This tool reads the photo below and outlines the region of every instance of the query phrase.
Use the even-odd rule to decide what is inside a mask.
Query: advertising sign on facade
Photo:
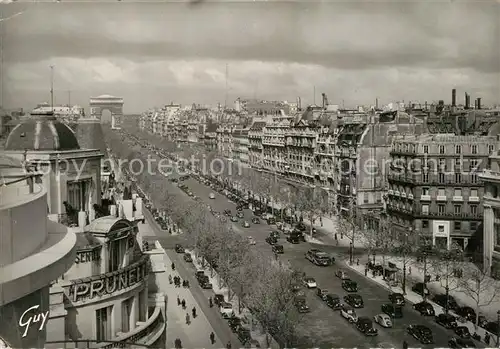
[[[49,287],[36,291],[24,297],[0,307],[0,339],[4,342],[7,347],[20,348],[43,348],[46,340],[46,327],[49,316]]]

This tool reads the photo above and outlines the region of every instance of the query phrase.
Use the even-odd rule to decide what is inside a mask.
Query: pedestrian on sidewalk
[[[231,349],[232,345],[231,346],[231,342],[228,342],[226,346],[226,349]]]
[[[359,258],[357,258],[357,262],[356,263],[358,267],[359,265]]]
[[[212,331],[210,334],[210,339],[212,346],[215,342],[215,335]]]
[[[181,304],[183,309],[185,310],[186,308],[186,301],[183,299],[182,298]]]
[[[193,319],[195,319],[197,315],[196,314],[196,307],[193,307],[192,310],[192,315]]]
[[[176,263],[172,262],[171,267],[174,272],[175,270],[175,264]]]
[[[190,318],[189,313],[186,313],[186,324],[189,325],[190,323]]]
[[[177,303],[179,307],[181,305],[181,301],[179,295],[177,295]]]
[[[212,297],[209,297],[209,305],[211,309],[213,306],[213,302]]]
[[[180,339],[178,338],[176,338],[174,344],[176,349],[182,349],[182,343]]]
[[[169,274],[169,284],[172,284],[173,282],[172,276],[173,275]]]
[[[337,233],[335,233],[334,238],[337,242],[338,241],[338,237]]]
[[[408,270],[409,274],[410,276],[412,272],[412,269],[410,265]]]
[[[405,341],[407,340],[403,341],[403,349],[408,349],[408,343]]]

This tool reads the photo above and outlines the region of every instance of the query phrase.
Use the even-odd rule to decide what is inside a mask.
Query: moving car
[[[175,247],[175,251],[178,253],[185,253],[185,251],[184,247],[180,244],[176,244]]]
[[[452,348],[475,348],[477,347],[475,343],[471,339],[467,339],[459,338],[452,337],[448,342],[449,347]]]
[[[300,242],[300,238],[298,236],[290,234],[287,238],[286,240],[290,243],[293,244],[299,244]]]
[[[210,282],[208,276],[204,275],[204,276],[199,278],[198,280],[200,285],[203,289],[212,289],[213,287],[213,286]]]
[[[250,223],[248,221],[244,221],[242,225],[244,228],[249,228],[250,227]]]
[[[283,245],[275,244],[272,247],[272,252],[273,252],[277,254],[283,254],[284,252],[284,250]]]
[[[410,325],[407,329],[408,333],[420,342],[420,343],[425,344],[433,344],[434,342],[433,338],[432,331],[431,329],[423,325]]]
[[[355,308],[362,308],[364,307],[364,303],[362,298],[361,295],[357,294],[350,294],[345,296],[344,297],[344,302],[349,305]]]
[[[272,231],[269,236],[273,237],[277,239],[281,238],[280,237],[280,232],[275,230],[276,231]]]
[[[252,236],[248,236],[248,241],[250,245],[256,245],[256,241],[255,240]]]
[[[422,302],[414,304],[412,308],[419,312],[422,316],[435,316],[435,312],[433,306],[429,303],[425,301],[422,301]]]
[[[235,315],[234,314],[233,308],[231,303],[225,302],[221,302],[219,305],[219,311],[223,318],[230,318]]]
[[[342,280],[344,280],[349,279],[349,278],[346,272],[345,271],[341,269],[337,269],[335,273],[335,275],[341,279]]]
[[[342,282],[342,287],[345,291],[350,292],[357,292],[358,290],[357,283],[349,279],[344,279]]]
[[[389,299],[391,302],[392,303],[396,305],[403,306],[405,305],[405,300],[403,294],[395,292],[389,295]]]
[[[214,193],[210,193],[209,195],[209,199],[215,199],[215,194]]]
[[[377,329],[373,327],[373,324],[371,319],[367,317],[359,317],[356,323],[356,326],[359,331],[363,333],[367,336],[374,336],[378,335],[378,331]]]
[[[452,329],[456,327],[457,327],[457,322],[455,316],[454,316],[451,314],[446,314],[442,313],[444,314],[440,314],[435,317],[436,322],[442,326],[448,329]]]
[[[244,216],[243,212],[239,211],[240,212],[237,212],[236,216],[239,218],[244,218]]]
[[[334,294],[327,294],[326,298],[325,299],[325,303],[331,308],[335,310],[339,310],[342,306],[342,304],[338,295]]]
[[[433,302],[443,307],[445,309],[447,305],[449,310],[455,310],[459,308],[459,307],[455,299],[450,295],[446,296],[445,294],[438,294],[433,297]]]
[[[471,338],[471,334],[469,331],[468,327],[464,326],[457,326],[454,330],[455,333],[458,337],[466,339]]]
[[[314,278],[310,277],[305,277],[307,278],[304,278],[303,282],[306,287],[310,289],[311,288],[316,288],[317,286],[317,284]]]
[[[356,323],[358,319],[357,315],[354,309],[351,307],[347,305],[342,305],[340,311],[341,316],[348,320],[348,321],[352,323]]]
[[[412,286],[412,291],[416,293],[423,297],[426,296],[428,296],[430,293],[424,283],[419,283],[421,282],[414,284],[413,288]]]
[[[318,286],[317,288],[316,295],[324,301],[325,301],[328,294],[329,293],[328,290],[319,288]]]
[[[234,216],[231,217],[231,222],[238,222],[238,217]]]
[[[307,305],[306,301],[304,297],[299,297],[294,300],[294,304],[299,312],[300,313],[307,313],[311,310],[310,309]]]
[[[374,322],[385,328],[390,328],[393,326],[392,321],[389,315],[385,314],[386,313],[382,313],[377,315],[374,317]]]
[[[265,240],[268,244],[273,245],[277,244],[278,242],[279,241],[275,238],[271,236],[268,236]]]
[[[391,304],[383,304],[381,307],[381,311],[386,314],[390,316],[394,319],[395,318],[402,318],[403,316],[402,307]]]
[[[314,264],[318,266],[327,266],[331,264],[331,258],[328,254],[317,249],[311,249],[305,253],[305,258]]]
[[[185,259],[183,260],[189,263],[192,263],[193,261],[192,257],[190,253],[185,253],[183,258]]]
[[[253,224],[260,224],[260,222],[259,218],[255,217],[254,216],[251,220]]]

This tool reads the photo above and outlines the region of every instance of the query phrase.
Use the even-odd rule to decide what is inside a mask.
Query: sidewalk
[[[220,348],[224,346],[198,304],[196,302],[190,290],[182,287],[178,288],[169,283],[168,276],[170,273],[173,277],[179,274],[175,271],[171,271],[171,261],[165,252],[164,259],[167,271],[163,273],[156,274],[156,281],[159,291],[164,293],[168,297],[167,306],[167,346],[173,348],[175,339],[177,338],[181,339],[183,348]],[[147,221],[143,224],[138,224],[140,238],[142,241],[142,236],[155,236],[154,232]],[[177,305],[177,297],[186,301],[186,311],[182,307]],[[197,310],[197,317],[193,320],[191,311],[194,305]],[[215,343],[211,345],[209,336],[212,331],[215,335]],[[189,313],[191,320],[190,326],[186,324],[186,313]]]

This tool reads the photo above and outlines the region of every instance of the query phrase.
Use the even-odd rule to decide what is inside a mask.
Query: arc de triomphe
[[[112,129],[119,129],[121,125],[123,114],[123,106],[124,102],[122,97],[117,97],[109,95],[103,95],[96,97],[90,97],[90,113],[92,118],[98,118],[102,123],[102,112],[105,110],[110,110],[112,119],[111,122]]]

